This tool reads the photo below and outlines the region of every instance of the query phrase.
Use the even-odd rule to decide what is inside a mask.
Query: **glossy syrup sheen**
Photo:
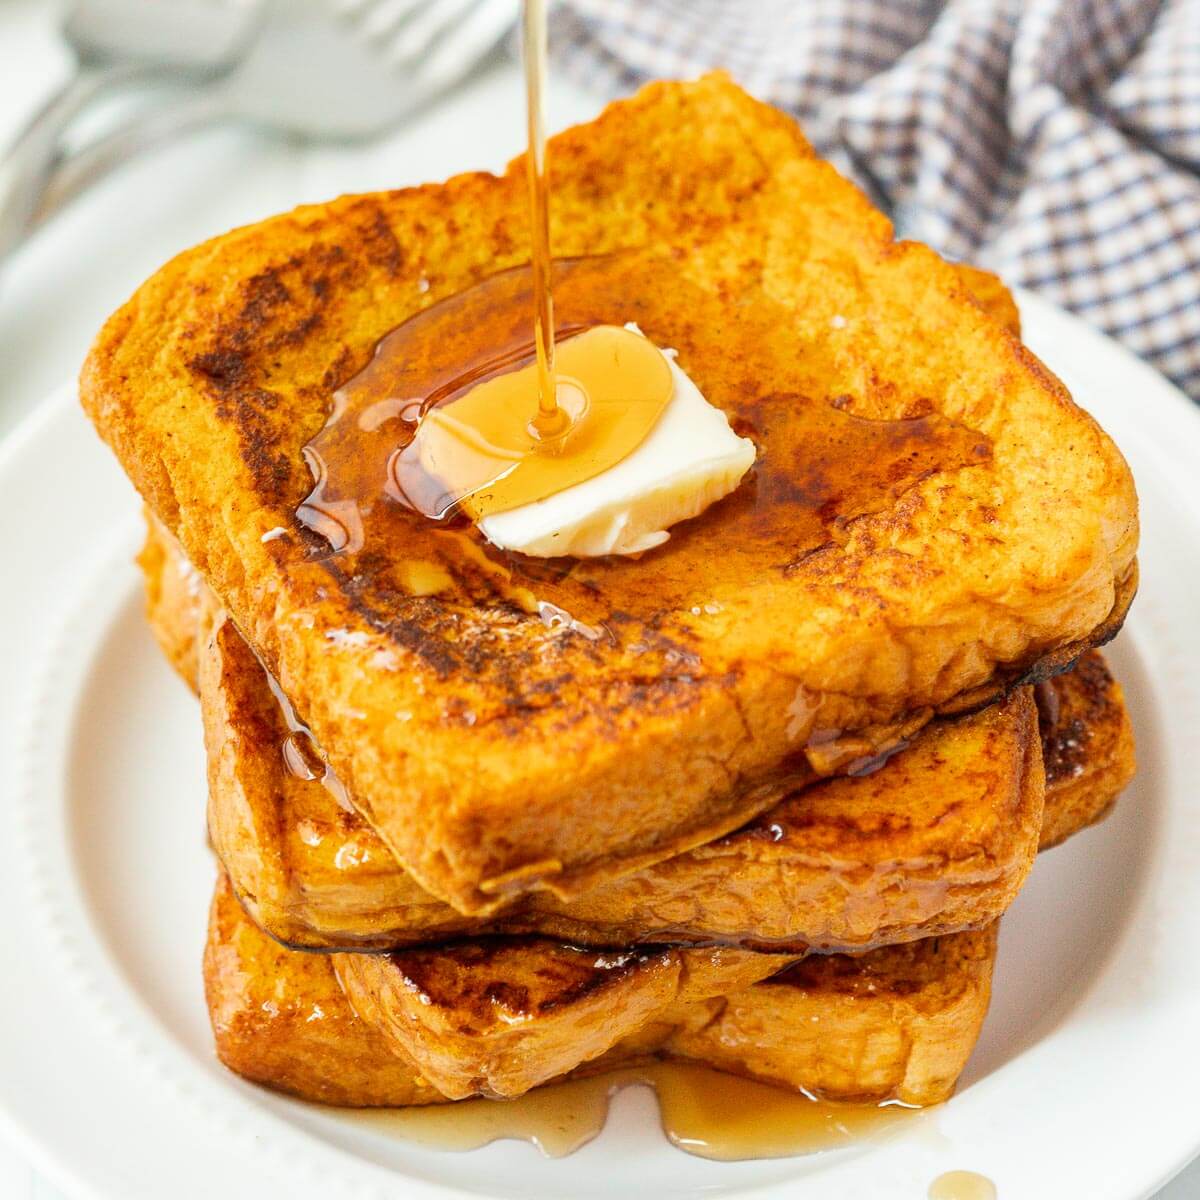
[[[815,549],[843,536],[847,521],[888,508],[903,491],[926,476],[981,465],[992,455],[988,437],[930,411],[931,404],[908,405],[897,419],[869,419],[861,397],[828,394],[828,347],[798,343],[792,312],[748,284],[736,301],[687,281],[686,263],[673,255],[640,251],[555,263],[554,290],[561,337],[598,325],[636,323],[656,346],[677,349],[680,366],[758,449],[758,460],[737,491],[693,520],[674,527],[669,541],[642,559],[534,560],[492,549],[466,521],[435,522],[387,496],[390,460],[413,438],[417,420],[428,407],[449,402],[485,379],[534,359],[528,326],[533,294],[528,267],[502,272],[417,314],[380,340],[372,361],[333,395],[330,419],[305,450],[317,484],[298,514],[338,552],[329,569],[353,585],[356,602],[370,615],[390,619],[415,563],[435,566],[450,583],[440,595],[476,606],[515,602],[533,612],[541,601],[593,626],[612,618],[647,621],[665,613],[720,601],[748,578],[786,574]]]
[[[915,1110],[902,1106],[833,1103],[697,1065],[668,1062],[653,1062],[594,1077],[543,1087],[511,1101],[473,1100],[455,1104],[391,1110],[364,1110],[353,1119],[371,1128],[437,1149],[466,1151],[503,1139],[527,1140],[549,1157],[566,1157],[603,1131],[611,1097],[622,1088],[642,1084],[655,1089],[663,1130],[672,1144],[692,1155],[724,1161],[805,1155],[843,1148],[882,1135],[912,1120]]]

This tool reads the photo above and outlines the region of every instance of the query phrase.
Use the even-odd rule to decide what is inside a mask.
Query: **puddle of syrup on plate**
[[[567,1156],[597,1136],[604,1128],[612,1095],[626,1086],[647,1085],[656,1092],[664,1134],[675,1146],[695,1156],[724,1161],[804,1155],[845,1148],[904,1127],[920,1111],[901,1105],[844,1104],[815,1100],[807,1095],[687,1063],[655,1062],[539,1088],[514,1101],[477,1100],[396,1110],[361,1110],[351,1119],[375,1130],[436,1149],[466,1151],[503,1139],[523,1140],[536,1145],[547,1158]]]

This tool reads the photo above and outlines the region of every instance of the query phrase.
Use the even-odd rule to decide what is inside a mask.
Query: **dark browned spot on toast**
[[[423,1002],[488,1020],[495,1019],[498,1008],[511,1016],[534,1017],[567,1006],[657,961],[666,963],[666,951],[647,949],[612,953],[580,949],[546,939],[530,937],[493,937],[429,948],[397,952],[387,956],[406,987],[422,997]]]
[[[1120,707],[1113,693],[1113,678],[1102,656],[1094,651],[1081,656],[1071,675],[1068,687],[1060,679],[1051,679],[1041,686],[1045,689],[1038,700],[1042,713],[1042,749],[1047,785],[1051,786],[1082,773],[1095,758],[1091,743],[1097,731],[1106,729],[1119,717]]]
[[[869,955],[810,954],[769,979],[764,986],[797,987],[815,992],[881,998],[890,995],[905,997],[954,974],[947,969],[947,961],[974,962],[991,958],[997,930],[993,927],[945,938],[936,937],[875,949]]]
[[[323,337],[327,311],[339,303],[334,292],[350,287],[371,268],[372,256],[394,257],[395,250],[383,249],[376,211],[371,234],[358,249],[358,261],[340,247],[310,242],[301,250],[244,278],[236,286],[236,298],[187,360],[187,366],[213,400],[217,417],[237,429],[242,454],[262,501],[292,508],[302,494],[308,475],[298,451],[306,431],[280,419],[281,391],[296,386],[284,359],[274,363],[271,356],[285,351],[290,355],[317,347],[331,359],[325,374],[333,380],[350,364],[346,347]],[[303,388],[316,401],[311,410],[315,419],[323,404],[311,388]]]

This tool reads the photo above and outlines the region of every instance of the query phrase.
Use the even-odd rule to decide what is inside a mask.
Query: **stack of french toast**
[[[758,448],[743,486],[638,559],[534,562],[492,549],[474,528],[395,513],[390,540],[339,553],[296,517],[314,482],[304,449],[327,418],[335,389],[367,362],[380,338],[412,314],[528,257],[522,169],[302,209],[202,244],[161,269],[106,325],[83,371],[83,403],[145,500],[149,530],[142,557],[151,625],[167,657],[198,694],[208,760],[209,833],[220,864],[203,972],[218,1056],[242,1076],[312,1100],[358,1107],[515,1097],[557,1079],[659,1057],[681,1059],[835,1100],[935,1104],[951,1094],[985,1020],[1000,923],[1038,854],[1105,815],[1133,772],[1133,739],[1120,692],[1097,648],[1118,631],[1136,588],[1137,503],[1128,469],[1112,442],[1020,341],[1016,306],[997,279],[895,239],[885,217],[811,150],[789,120],[715,76],[652,87],[552,141],[553,242],[560,257],[614,256],[627,286],[572,299],[590,321],[636,322]]]

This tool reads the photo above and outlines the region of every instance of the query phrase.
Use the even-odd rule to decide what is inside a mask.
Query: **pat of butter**
[[[647,551],[668,541],[670,526],[696,516],[734,490],[757,457],[752,441],[735,435],[724,413],[707,402],[696,386],[668,353],[674,388],[671,399],[645,440],[623,460],[597,476],[535,502],[485,517],[478,523],[482,533],[495,546],[537,557],[631,555]]]

